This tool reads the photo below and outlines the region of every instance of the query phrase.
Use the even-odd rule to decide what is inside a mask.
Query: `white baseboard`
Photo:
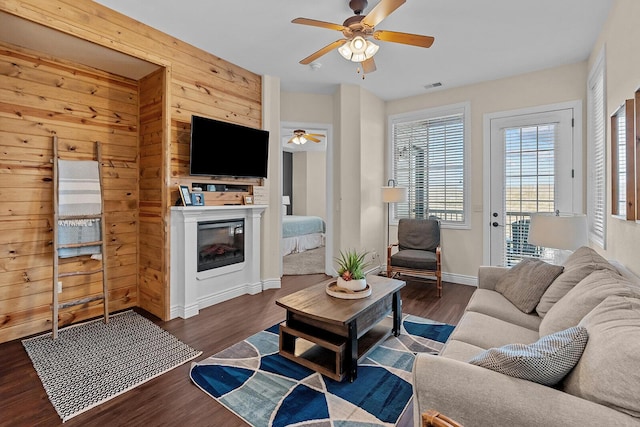
[[[477,287],[477,277],[443,272],[442,275],[442,280],[447,282],[465,285]]]
[[[198,298],[197,303],[186,307],[178,305],[170,307],[170,320],[179,317],[185,319],[199,314],[199,310],[240,296],[246,294],[254,295],[260,293],[264,290],[269,289],[279,289],[281,285],[280,279],[271,279],[266,281],[250,284],[244,284],[220,292],[214,293]]]
[[[452,273],[442,272],[442,281],[453,283],[465,285],[477,287],[477,277],[473,276],[469,276]],[[383,267],[377,266],[365,272],[368,274],[377,274],[384,270],[381,268]],[[424,279],[430,279],[435,280],[435,277],[430,277],[428,276]]]
[[[171,306],[170,311],[170,319],[173,319],[179,317],[184,319],[192,317],[199,314],[198,304],[193,304],[187,307],[179,305]]]
[[[204,296],[198,298],[198,307],[201,309],[232,299],[245,294],[249,294],[253,295],[262,292],[262,285],[259,281],[258,283],[250,283],[244,284],[219,292],[214,293]]]
[[[279,278],[274,278],[272,279],[266,279],[262,281],[262,290],[275,289],[280,289],[281,287],[281,279]]]

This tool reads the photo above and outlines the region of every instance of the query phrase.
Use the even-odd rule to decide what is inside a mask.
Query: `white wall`
[[[374,251],[381,257],[376,260],[384,263],[386,238],[386,206],[382,203],[381,187],[386,183],[384,162],[386,129],[385,122],[385,103],[374,95],[364,90],[361,93],[361,112],[360,131],[361,135],[360,148],[361,176],[360,180],[361,202],[361,222],[360,227],[362,248],[370,252]]]
[[[387,102],[386,114],[391,115],[469,101],[471,106],[471,147],[470,151],[471,197],[471,229],[465,230],[442,229],[443,263],[443,271],[455,275],[475,277],[479,266],[483,260],[483,226],[489,226],[483,222],[483,114],[576,100],[582,100],[585,105],[587,69],[586,62],[574,64],[503,79],[456,88],[435,91],[419,96]],[[390,240],[394,240],[395,229]]]
[[[268,170],[268,179],[264,180],[269,206],[263,214],[261,232],[261,277],[264,289],[279,288],[282,268],[280,250],[282,230],[281,225],[281,211],[282,201],[281,197],[282,175],[282,158],[280,146],[280,106],[281,102],[280,91],[280,78],[269,76],[263,76],[262,84],[263,116],[263,127],[270,132]]]
[[[640,16],[640,0],[617,0],[614,5],[589,59],[589,68],[604,47],[606,52],[605,73],[606,73],[607,111],[609,117],[627,99],[633,98],[635,92],[640,86],[640,26],[637,21]],[[607,223],[606,250],[596,247],[606,258],[615,259],[621,262],[636,274],[640,274],[640,222],[617,219],[611,216],[611,165],[610,161],[611,139],[609,124],[607,122],[607,156],[608,160],[607,169]],[[638,173],[638,165],[635,172]]]
[[[326,215],[327,204],[326,171],[327,164],[326,151],[312,152],[297,152],[293,154],[293,214],[300,215],[312,215],[319,216],[327,220]],[[283,122],[331,124],[333,120],[333,96],[327,95],[301,93],[281,92],[281,118]],[[328,135],[327,143],[332,144],[333,135]]]
[[[304,151],[293,153],[293,215],[307,215],[318,216],[326,220],[327,199],[326,176],[326,152],[322,151]]]

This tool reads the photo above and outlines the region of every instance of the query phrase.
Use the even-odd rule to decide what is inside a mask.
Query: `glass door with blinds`
[[[490,253],[491,265],[513,266],[525,257],[537,257],[553,259],[553,250],[537,247],[527,242],[531,215],[538,212],[554,212],[558,210],[564,213],[573,211],[573,178],[574,174],[572,125],[573,109],[555,111],[508,117],[491,120],[491,184]]]

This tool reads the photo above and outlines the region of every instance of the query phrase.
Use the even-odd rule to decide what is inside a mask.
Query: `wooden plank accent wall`
[[[155,90],[159,74],[154,73],[138,82],[123,81],[133,86],[140,83],[140,101],[128,106],[129,92],[113,91],[111,101],[98,106],[97,116],[78,113],[82,106],[71,100],[56,103],[50,100],[45,107],[38,97],[48,98],[57,87],[55,82],[32,84],[34,95],[25,97],[10,89],[0,88],[0,116],[3,120],[0,145],[3,151],[1,162],[21,165],[21,179],[16,187],[0,183],[0,190],[7,200],[16,200],[0,207],[0,248],[7,242],[15,245],[12,237],[22,234],[17,227],[34,230],[31,237],[19,240],[19,244],[41,253],[20,260],[21,271],[14,260],[10,270],[13,282],[38,295],[41,288],[48,288],[47,277],[51,262],[42,243],[50,240],[50,203],[49,184],[42,179],[50,170],[42,151],[53,129],[63,142],[73,144],[81,152],[88,149],[82,141],[93,141],[96,137],[91,131],[95,129],[111,129],[113,133],[100,136],[106,144],[105,154],[113,163],[108,172],[109,198],[107,208],[113,210],[113,227],[117,230],[127,230],[136,236],[119,237],[112,250],[118,254],[109,281],[118,280],[118,291],[111,293],[112,310],[135,304],[164,319],[168,319],[170,299],[169,292],[169,241],[170,207],[178,196],[177,185],[181,182],[200,182],[202,178],[188,177],[188,135],[192,113],[257,128],[262,127],[262,77],[89,0],[0,0],[0,10],[65,33],[156,64],[165,71],[161,100]],[[40,301],[25,298],[19,329],[15,325],[17,313],[4,311],[12,297],[2,292],[7,261],[2,257],[0,263],[0,343],[48,328],[47,312]],[[39,140],[40,149],[24,150],[20,138],[28,130],[28,142]],[[113,105],[128,105],[122,113],[125,123],[107,113]],[[100,314],[97,309],[65,319],[65,323]],[[225,203],[223,195],[208,195],[207,203]],[[118,184],[125,178],[140,182],[135,189]],[[124,284],[135,277],[140,285],[137,293]],[[127,143],[110,144],[110,138],[116,135]],[[3,81],[16,71],[9,69],[0,73]],[[3,166],[0,173],[15,174],[11,166]],[[74,79],[64,79],[63,87],[67,89]],[[127,209],[134,205],[137,209],[133,218]],[[129,122],[134,123],[135,135],[130,135]],[[104,82],[91,82],[98,88],[104,87]],[[22,218],[23,223],[11,224],[18,217]],[[161,103],[163,115],[156,120]],[[135,120],[140,110],[140,126]],[[29,188],[29,196],[25,195],[24,188]],[[109,76],[107,83],[117,78]],[[71,104],[72,112],[64,108]],[[93,125],[84,125],[88,119]]]
[[[3,201],[0,211],[0,342],[46,330],[51,328],[52,274],[53,257],[52,244],[53,211],[52,190],[52,135],[58,135],[59,157],[67,159],[95,159],[95,140],[103,142],[103,186],[107,231],[107,264],[111,311],[137,305],[137,281],[138,151],[138,83],[134,81],[6,45],[0,45],[0,176],[0,196]],[[64,278],[60,302],[101,293],[101,274]],[[61,309],[59,324],[63,325],[101,315],[102,301]],[[85,256],[60,260],[60,272],[91,270],[100,267],[100,262]]]
[[[162,68],[140,80],[140,225],[139,229],[140,247],[139,274],[139,297],[140,305],[150,312],[161,318],[165,318],[165,308],[167,301],[165,274],[166,266],[163,258],[157,255],[164,253],[164,244],[167,239],[167,228],[164,222],[164,203],[165,171],[163,135],[164,115],[165,69]]]

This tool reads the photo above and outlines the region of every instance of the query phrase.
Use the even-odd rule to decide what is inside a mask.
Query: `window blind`
[[[617,117],[618,133],[618,142],[617,146],[618,162],[618,166],[617,170],[618,178],[617,211],[618,215],[626,215],[627,210],[626,205],[626,191],[627,187],[626,178],[627,173],[626,154],[626,118],[624,112]]]
[[[444,223],[465,223],[465,169],[464,112],[438,117],[433,117],[394,123],[392,127],[394,177],[399,186],[408,187],[408,202],[395,204],[395,218],[427,218],[433,216],[437,217]]]
[[[606,205],[606,118],[604,105],[605,87],[603,62],[602,58],[595,67],[589,82],[588,105],[589,109],[588,158],[588,198],[587,209],[590,239],[601,246],[605,247]]]

